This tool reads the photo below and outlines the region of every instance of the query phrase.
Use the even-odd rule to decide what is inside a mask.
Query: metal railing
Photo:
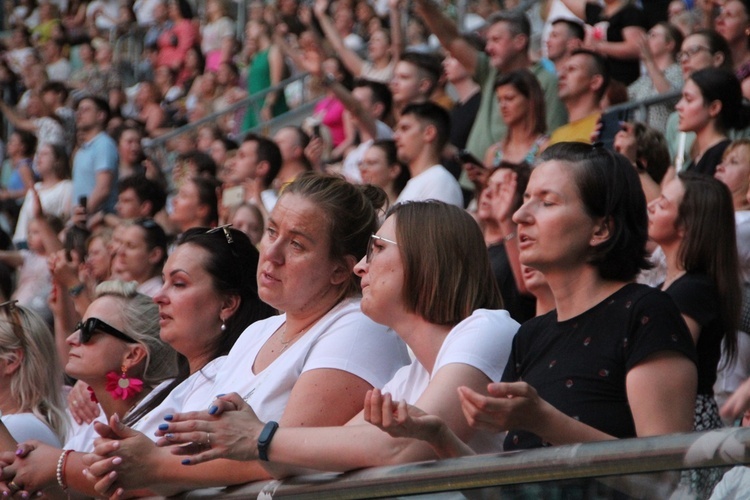
[[[195,131],[203,125],[215,123],[223,117],[240,111],[258,113],[261,109],[263,100],[270,92],[283,92],[286,87],[297,82],[301,83],[301,104],[287,112],[248,130],[248,132],[262,132],[267,135],[284,125],[311,114],[317,99],[311,99],[305,81],[309,74],[303,73],[289,78],[272,87],[251,95],[242,100],[237,102],[222,110],[214,113],[175,129],[167,133],[152,139],[144,139],[143,147],[159,157],[165,157],[167,152],[167,146],[169,142],[178,137]]]
[[[713,431],[633,439],[626,439],[485,455],[366,469],[345,474],[326,473],[292,478],[281,481],[264,481],[236,487],[196,490],[183,494],[181,498],[281,498],[308,499],[332,498],[343,499],[376,498],[500,487],[514,485],[540,483],[553,486],[557,482],[588,478],[602,478],[627,486],[629,476],[691,469],[734,466],[750,463],[750,428],[729,428]],[[629,487],[653,492],[633,496],[665,498],[679,487],[679,474],[649,475],[650,484],[645,484],[641,475]]]
[[[606,112],[626,112],[630,113],[630,121],[641,121],[647,124],[648,113],[648,109],[653,106],[664,104],[670,101],[675,101],[679,99],[681,95],[681,91],[676,90],[660,94],[638,101],[630,101],[606,108]]]

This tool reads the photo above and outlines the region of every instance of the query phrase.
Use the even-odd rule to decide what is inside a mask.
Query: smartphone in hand
[[[458,152],[457,155],[458,160],[462,164],[468,163],[476,166],[486,171],[486,166],[475,156],[467,150],[464,149]]]

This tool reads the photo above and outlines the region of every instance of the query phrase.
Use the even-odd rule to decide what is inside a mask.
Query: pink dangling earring
[[[134,396],[143,390],[143,381],[134,377],[131,378],[127,377],[125,365],[121,369],[121,373],[119,376],[114,370],[106,374],[107,380],[105,389],[111,394],[114,399],[126,400]]]

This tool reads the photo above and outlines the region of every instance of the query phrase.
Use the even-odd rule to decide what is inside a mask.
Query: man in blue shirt
[[[80,146],[76,152],[73,161],[73,170],[72,175],[74,199],[79,201],[82,196],[87,196],[87,204],[86,209],[89,214],[102,210],[109,212],[113,212],[117,197],[116,185],[119,160],[116,143],[104,130],[109,119],[110,111],[107,102],[96,96],[86,96],[79,101],[76,111],[76,122]]]

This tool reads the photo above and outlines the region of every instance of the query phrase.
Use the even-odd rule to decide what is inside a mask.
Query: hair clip
[[[221,229],[223,231],[226,238],[228,244],[232,244],[233,243],[233,239],[229,230],[229,228],[233,225],[231,224],[223,224],[225,225],[218,226],[207,231],[206,234],[209,234],[217,232]]]

